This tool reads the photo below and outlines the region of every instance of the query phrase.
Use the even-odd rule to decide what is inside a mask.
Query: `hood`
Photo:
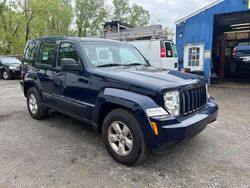
[[[9,67],[11,66],[14,67],[20,67],[21,65],[22,64],[15,63],[11,64],[13,63],[7,63],[9,64],[4,64]]]
[[[107,79],[111,79],[113,81],[117,81],[134,86],[137,86],[154,90],[161,91],[165,89],[169,89],[187,85],[196,84],[201,81],[205,80],[201,77],[194,75],[180,72],[172,70],[163,69],[159,69],[152,67],[128,67],[122,68],[115,67],[111,68],[104,68],[96,69],[99,75],[104,75]]]

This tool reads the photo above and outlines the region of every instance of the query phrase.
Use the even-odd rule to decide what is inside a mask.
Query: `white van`
[[[153,39],[149,40],[141,40],[127,41],[128,43],[133,45],[134,46],[144,55],[146,59],[148,59],[151,65],[158,68],[164,68],[174,70],[178,70],[178,59],[177,50],[175,45],[172,41],[168,40],[160,39]]]

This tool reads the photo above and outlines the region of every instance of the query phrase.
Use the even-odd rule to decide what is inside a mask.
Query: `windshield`
[[[149,64],[144,58],[133,46],[126,44],[107,42],[82,42],[82,48],[89,61],[92,65],[96,67],[117,66],[133,66],[142,65],[149,66]]]
[[[17,60],[19,59],[13,58],[0,58],[0,61],[4,64],[21,64],[21,61]]]

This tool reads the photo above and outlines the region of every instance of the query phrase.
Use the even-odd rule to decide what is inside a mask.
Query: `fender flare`
[[[150,108],[155,108],[159,107],[150,97],[130,91],[112,88],[106,88],[100,92],[94,109],[93,112],[92,120],[95,125],[101,126],[100,124],[98,125],[98,121],[100,116],[102,105],[106,103],[110,103],[112,104],[121,106],[134,112],[141,127],[144,133],[146,142],[148,146],[152,147],[156,146],[157,142],[157,138],[153,133],[152,127],[151,126],[149,117],[147,115],[146,110]]]
[[[25,97],[27,97],[26,95],[28,91],[29,87],[30,88],[29,86],[34,87],[38,90],[39,94],[41,91],[41,87],[40,80],[38,79],[34,79],[35,77],[35,75],[32,75],[32,78],[28,77],[25,77],[23,83],[24,93]]]

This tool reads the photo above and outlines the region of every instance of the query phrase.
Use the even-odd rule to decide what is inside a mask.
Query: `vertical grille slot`
[[[191,95],[190,102],[191,106],[190,109],[191,107],[190,111],[193,111],[194,109],[195,100],[194,99],[194,90],[190,90],[190,97]]]
[[[206,88],[205,86],[201,86],[201,87],[189,89],[181,92],[181,108],[180,112],[182,116],[183,115],[191,113],[195,111],[196,111],[201,108],[205,105],[207,101],[206,96]]]

